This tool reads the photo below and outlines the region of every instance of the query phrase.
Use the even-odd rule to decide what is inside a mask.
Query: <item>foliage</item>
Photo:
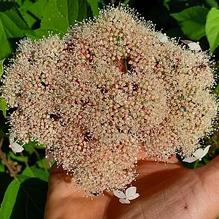
[[[207,16],[206,29],[206,33],[210,46],[211,51],[214,51],[219,45],[219,10],[215,8],[212,8],[209,12]]]
[[[0,78],[4,73],[2,64],[7,65],[15,50],[20,39],[27,37],[34,39],[38,39],[53,33],[64,34],[69,26],[74,24],[77,21],[81,21],[85,18],[96,16],[100,8],[111,2],[118,4],[119,2],[128,3],[145,17],[157,24],[156,28],[164,30],[169,36],[192,40],[199,40],[203,49],[211,51],[215,55],[216,61],[216,67],[218,66],[219,54],[219,0],[153,0],[145,2],[134,0],[115,1],[105,0],[17,0],[13,1],[7,0],[0,2]],[[7,107],[5,100],[0,97],[0,204],[0,218],[4,219],[15,218],[43,218],[44,209],[46,197],[49,169],[51,165],[45,158],[45,150],[43,145],[40,145],[35,142],[30,142],[24,145],[24,152],[15,155],[9,148],[7,119],[11,112]],[[204,139],[204,144],[212,144],[216,148],[212,148],[209,154],[200,162],[198,161],[193,164],[185,164],[187,167],[192,168],[202,166],[219,153],[218,149],[219,143],[219,137],[218,133],[214,133],[210,139]],[[219,96],[219,83],[215,88],[215,93]]]
[[[207,0],[203,2],[203,4],[190,7],[186,8],[180,12],[172,13],[171,12],[171,16],[177,21],[179,26],[180,26],[182,31],[189,39],[194,40],[199,40],[203,37],[206,37],[210,46],[210,51],[213,52],[219,45],[219,10],[217,9],[219,6],[217,1],[215,0]],[[166,2],[168,1],[164,1],[164,3],[169,10],[168,4],[172,1]]]
[[[1,110],[3,115],[5,116],[3,117],[6,117],[6,113],[7,107],[6,101],[1,97],[0,98],[0,110]]]
[[[16,219],[17,218],[43,218],[43,210],[46,199],[47,183],[42,180],[41,179],[36,177],[37,178],[29,177],[24,175],[20,175],[20,176],[15,178],[9,185],[5,193],[5,195],[1,205],[1,218],[3,219],[12,218]],[[23,211],[20,209],[24,209]]]
[[[178,21],[179,24],[182,30],[186,36],[193,40],[200,40],[201,37],[205,36],[205,28],[206,18],[208,11],[208,9],[204,7],[199,6],[195,6],[183,10],[183,11],[176,13],[172,13],[171,16]]]
[[[88,16],[98,15],[98,0],[81,0],[83,1],[75,0],[40,0],[36,1],[26,0],[25,1],[17,0],[12,8],[0,12],[0,45],[2,45],[0,49],[0,60],[10,55],[13,50],[13,46],[11,42],[15,42],[13,40],[27,36],[34,39],[37,39],[47,35],[50,33],[55,33],[64,34],[69,26],[74,24],[76,20],[79,21]]]

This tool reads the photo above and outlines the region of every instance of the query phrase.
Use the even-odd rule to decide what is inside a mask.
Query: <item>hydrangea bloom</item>
[[[105,190],[110,191],[123,189],[135,179],[136,175],[135,167],[138,154],[142,151],[146,152],[148,158],[156,160],[165,161],[178,150],[183,156],[188,156],[199,147],[199,139],[213,131],[212,124],[217,114],[217,103],[215,97],[210,91],[214,81],[211,65],[208,55],[196,49],[192,50],[186,49],[164,35],[155,31],[153,25],[139,18],[129,9],[123,7],[113,8],[102,10],[98,18],[92,21],[87,21],[73,26],[63,39],[55,36],[35,42],[27,40],[22,42],[13,63],[7,70],[7,77],[4,81],[3,94],[10,107],[15,107],[15,112],[10,116],[11,131],[20,141],[27,142],[33,138],[46,145],[47,155],[54,158],[74,179],[85,191],[95,194],[101,193]]]
[[[19,144],[15,141],[14,142],[14,138],[15,137],[11,136],[9,138],[10,145],[9,143],[9,148],[11,148],[11,150],[15,153],[20,153],[24,150],[23,146]]]
[[[131,201],[139,197],[140,195],[136,192],[137,190],[137,188],[133,186],[132,186],[128,188],[127,188],[125,192],[119,190],[115,190],[113,191],[114,197],[115,195],[118,199],[119,197],[119,202],[123,204],[130,204],[130,200]]]
[[[201,161],[202,159],[202,158],[206,156],[210,148],[210,145],[209,145],[203,149],[201,148],[198,149],[194,152],[193,153],[191,157],[187,157],[183,159],[184,162],[191,163],[198,160]]]

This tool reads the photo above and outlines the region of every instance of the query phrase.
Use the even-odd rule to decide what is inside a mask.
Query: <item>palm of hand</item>
[[[50,178],[47,204],[46,209],[45,219],[120,219],[124,218],[128,219],[135,218],[155,219],[159,218],[166,219],[215,219],[219,212],[219,158],[216,158],[206,166],[198,169],[192,170],[186,169],[178,164],[167,164],[143,161],[138,164],[138,171],[140,175],[134,184],[137,188],[140,197],[133,201],[128,205],[122,205],[115,196],[108,194],[93,199],[83,198],[83,192],[79,191],[75,186],[70,183],[70,178],[66,176],[62,170],[58,169],[53,169]]]

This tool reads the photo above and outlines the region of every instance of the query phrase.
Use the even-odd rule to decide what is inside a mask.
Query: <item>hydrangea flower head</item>
[[[184,156],[188,156],[199,148],[199,139],[213,131],[212,125],[217,113],[217,103],[214,95],[210,92],[214,79],[209,58],[207,54],[196,49],[186,49],[164,35],[155,31],[153,25],[137,17],[132,10],[120,6],[116,8],[110,7],[102,11],[95,20],[83,22],[72,27],[63,39],[53,36],[36,42],[24,41],[20,46],[13,63],[7,70],[7,77],[4,81],[3,93],[10,107],[16,107],[10,118],[11,130],[20,141],[25,142],[35,139],[46,145],[47,155],[52,156],[56,162],[64,168],[85,191],[92,194],[99,194],[106,190],[112,191],[126,188],[136,177],[135,168],[140,151],[144,151],[148,157],[158,161],[165,161],[179,149]]]

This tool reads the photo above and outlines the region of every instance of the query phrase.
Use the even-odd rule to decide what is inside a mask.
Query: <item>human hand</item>
[[[205,166],[197,169],[186,169],[178,163],[176,164],[171,163],[167,164],[149,161],[141,161],[138,163],[137,170],[140,175],[133,185],[137,187],[137,191],[141,196],[127,205],[121,204],[116,197],[111,194],[107,193],[103,196],[91,198],[85,198],[83,193],[71,182],[71,178],[60,168],[53,168],[51,171],[45,215],[45,219],[129,219],[133,218],[155,219],[159,218],[166,219],[215,219],[219,213],[219,156]]]

